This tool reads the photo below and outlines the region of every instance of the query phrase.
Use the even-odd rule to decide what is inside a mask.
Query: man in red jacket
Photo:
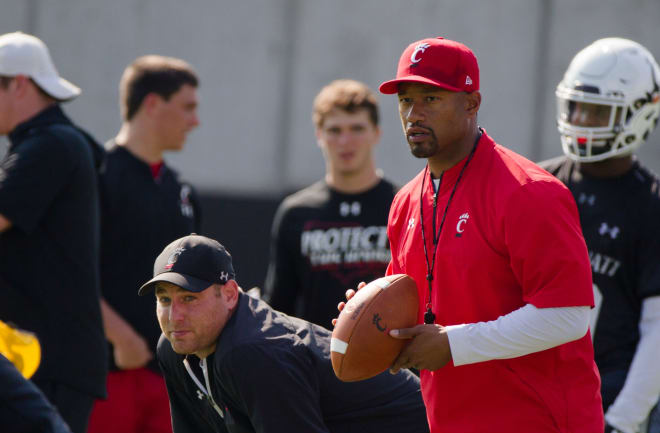
[[[396,79],[381,84],[381,93],[398,94],[400,119],[413,156],[427,159],[428,165],[396,195],[390,211],[388,233],[393,256],[387,274],[407,273],[417,281],[420,301],[419,326],[391,331],[393,336],[412,340],[393,365],[392,370],[409,367],[420,368],[423,395],[432,432],[600,432],[604,429],[598,378],[588,326],[593,299],[590,263],[572,194],[559,181],[533,163],[494,142],[476,122],[481,101],[478,63],[472,51],[461,43],[441,38],[428,38],[409,45],[400,58]]]

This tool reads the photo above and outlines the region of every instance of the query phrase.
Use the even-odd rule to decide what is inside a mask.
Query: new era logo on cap
[[[176,240],[167,246],[155,260],[154,269],[154,277],[139,289],[138,294],[143,295],[152,289],[159,282],[168,282],[193,292],[201,292],[213,284],[224,284],[235,278],[231,255],[219,242],[206,237],[193,234]]]
[[[476,57],[468,47],[458,42],[439,37],[426,39],[412,43],[405,49],[400,58],[395,79],[382,83],[379,89],[382,93],[389,94],[397,93],[399,82],[413,82],[431,85],[455,92],[471,92],[479,90],[479,70]]]

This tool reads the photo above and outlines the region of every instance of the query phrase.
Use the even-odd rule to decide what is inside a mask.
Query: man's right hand
[[[356,290],[350,289],[348,289],[345,294],[346,298],[347,301],[351,299],[355,294]],[[347,302],[342,301],[338,304],[337,308],[339,312],[341,312],[345,306]],[[359,290],[363,288],[367,284],[364,282],[360,282],[357,287],[357,290]],[[333,328],[336,324],[338,318],[334,318],[333,320],[332,318],[332,322]]]
[[[113,352],[115,364],[122,370],[129,369],[135,369],[143,367],[151,360],[153,359],[153,355],[149,348],[145,338],[134,332],[129,332],[124,335],[119,340],[114,343],[114,352]]]
[[[115,364],[121,369],[135,369],[143,367],[154,357],[145,339],[127,322],[101,297],[100,304],[106,338],[111,342],[114,348],[113,353]]]

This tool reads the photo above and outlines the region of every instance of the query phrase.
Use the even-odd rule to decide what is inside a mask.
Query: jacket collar
[[[17,125],[8,135],[9,140],[13,146],[25,139],[25,138],[33,128],[54,124],[61,124],[72,125],[72,123],[62,110],[59,104],[55,103],[47,107],[31,118]]]

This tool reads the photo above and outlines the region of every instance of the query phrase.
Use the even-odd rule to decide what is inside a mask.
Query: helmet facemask
[[[597,41],[582,51],[575,57],[557,88],[557,123],[564,153],[574,161],[593,162],[628,155],[643,143],[656,125],[660,109],[659,101],[660,97],[656,77],[658,66],[652,56],[640,44],[619,38],[609,38]]]

